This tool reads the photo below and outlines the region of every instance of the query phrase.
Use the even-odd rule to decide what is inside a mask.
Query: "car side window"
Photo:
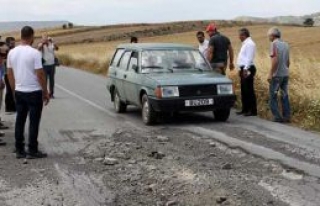
[[[120,61],[118,67],[119,65],[120,69],[126,70],[128,66],[128,65],[131,55],[132,52],[130,51],[128,51],[124,53]]]
[[[113,66],[119,65],[118,64],[120,59],[125,50],[123,49],[118,49],[115,54],[112,60],[110,65]]]
[[[134,70],[134,66],[137,70],[138,64],[138,54],[137,52],[133,52],[130,59],[129,65],[127,69],[128,71],[135,72],[133,71],[137,72]]]

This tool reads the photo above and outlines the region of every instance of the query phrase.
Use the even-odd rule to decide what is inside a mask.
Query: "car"
[[[202,111],[212,111],[216,120],[221,121],[227,121],[229,117],[231,109],[234,105],[236,98],[232,81],[226,77],[214,71],[204,56],[197,49],[188,45],[163,43],[140,43],[136,44],[123,44],[118,46],[109,65],[107,83],[107,89],[110,94],[116,112],[121,113],[126,112],[128,105],[134,105],[140,107],[142,111],[142,120],[147,125],[155,124],[160,113],[166,114],[187,111],[193,112]]]

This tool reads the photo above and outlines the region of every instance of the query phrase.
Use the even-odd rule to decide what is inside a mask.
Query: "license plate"
[[[204,106],[213,105],[214,103],[214,99],[200,99],[196,100],[185,100],[185,106],[188,107]]]

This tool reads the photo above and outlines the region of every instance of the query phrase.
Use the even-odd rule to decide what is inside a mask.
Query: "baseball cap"
[[[216,27],[215,23],[212,23],[208,25],[206,29],[207,33],[209,31],[213,31],[217,30],[217,25]]]

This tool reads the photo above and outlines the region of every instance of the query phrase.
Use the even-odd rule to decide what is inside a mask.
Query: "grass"
[[[283,36],[284,40],[288,41],[291,47],[291,55],[292,65],[290,69],[290,99],[292,107],[293,118],[292,120],[294,124],[307,129],[320,130],[320,57],[316,55],[320,52],[320,41],[315,34],[320,32],[320,28],[310,28],[287,26],[283,26],[279,28],[283,31]],[[107,73],[107,66],[116,46],[126,41],[114,41],[108,42],[70,45],[62,47],[58,54],[62,63],[71,66],[88,70],[96,73],[103,74]],[[257,44],[258,52],[256,58],[256,65],[258,70],[256,80],[256,87],[258,102],[259,115],[264,118],[270,119],[271,117],[268,105],[268,87],[267,76],[270,66],[270,61],[268,53],[270,43],[267,40],[266,33],[270,26],[266,25],[249,26],[253,38]],[[195,32],[189,32],[158,37],[151,37],[139,39],[143,42],[164,42],[185,43],[197,46]],[[222,28],[221,32],[229,36],[235,49],[236,53],[239,51],[241,44],[237,36],[237,32],[240,27]],[[228,73],[228,76],[234,80],[237,88],[237,94],[239,94],[239,79],[236,71]]]

